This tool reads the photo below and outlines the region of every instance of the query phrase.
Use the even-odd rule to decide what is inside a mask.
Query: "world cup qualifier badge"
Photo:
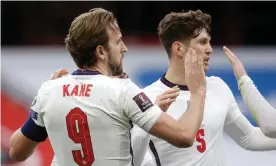
[[[139,107],[140,108],[142,112],[144,112],[148,109],[153,106],[153,104],[150,99],[146,96],[144,92],[142,92],[138,94],[134,97],[133,98],[133,99]]]

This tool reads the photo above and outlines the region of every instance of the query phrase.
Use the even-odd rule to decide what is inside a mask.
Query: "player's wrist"
[[[243,73],[236,74],[236,79],[238,80],[242,78],[243,77],[245,77],[249,75],[245,72],[241,72]]]
[[[238,88],[240,91],[242,87],[242,86],[247,83],[253,83],[253,82],[250,77],[246,74],[246,75],[241,76],[238,80],[237,78]]]
[[[206,87],[201,87],[196,90],[192,92],[191,91],[191,96],[196,96],[194,97],[201,96],[205,96],[206,94]]]

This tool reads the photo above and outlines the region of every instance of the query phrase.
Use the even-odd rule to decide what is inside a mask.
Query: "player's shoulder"
[[[164,85],[160,80],[159,78],[158,80],[157,80],[144,88],[144,91],[161,91],[165,89],[166,89],[166,85],[165,87]]]
[[[68,75],[66,76],[52,80],[48,80],[42,83],[42,85],[41,85],[39,90],[40,94],[46,94],[50,92],[52,92],[50,91],[56,87],[60,87],[60,86],[65,79],[69,79],[67,78],[72,76],[70,75]]]
[[[137,87],[136,85],[131,79],[127,78],[108,78],[108,82],[107,82],[109,86],[114,87],[117,89],[126,89],[130,88]]]
[[[210,86],[208,87],[213,87],[217,89],[220,88],[228,88],[228,86],[226,82],[221,78],[217,76],[206,76],[206,79],[207,87]]]
[[[220,77],[216,76],[206,76],[206,79],[207,83],[218,84],[225,83]]]
[[[135,93],[139,91],[140,91],[140,89],[131,79],[127,78],[107,78],[107,79],[103,86],[104,86],[103,88],[110,94],[126,95],[126,94],[130,93]]]

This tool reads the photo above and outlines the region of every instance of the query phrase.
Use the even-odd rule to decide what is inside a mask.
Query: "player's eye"
[[[122,40],[121,37],[117,42],[118,45]]]
[[[202,45],[207,44],[207,40],[200,40],[200,44],[204,44]]]

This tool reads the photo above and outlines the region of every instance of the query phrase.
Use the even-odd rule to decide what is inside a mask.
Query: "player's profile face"
[[[204,63],[204,69],[206,73],[208,71],[209,61],[211,55],[213,51],[211,45],[210,46],[210,41],[211,39],[209,35],[205,29],[203,29],[197,37],[193,39],[191,39],[190,43],[190,47],[194,49],[197,53],[198,54],[202,56]]]
[[[108,29],[109,42],[108,43],[109,48],[108,51],[108,65],[113,76],[121,75],[123,72],[123,62],[122,62],[124,55],[123,55],[127,50],[127,48],[122,40],[122,35],[119,29],[118,30],[114,30]]]

